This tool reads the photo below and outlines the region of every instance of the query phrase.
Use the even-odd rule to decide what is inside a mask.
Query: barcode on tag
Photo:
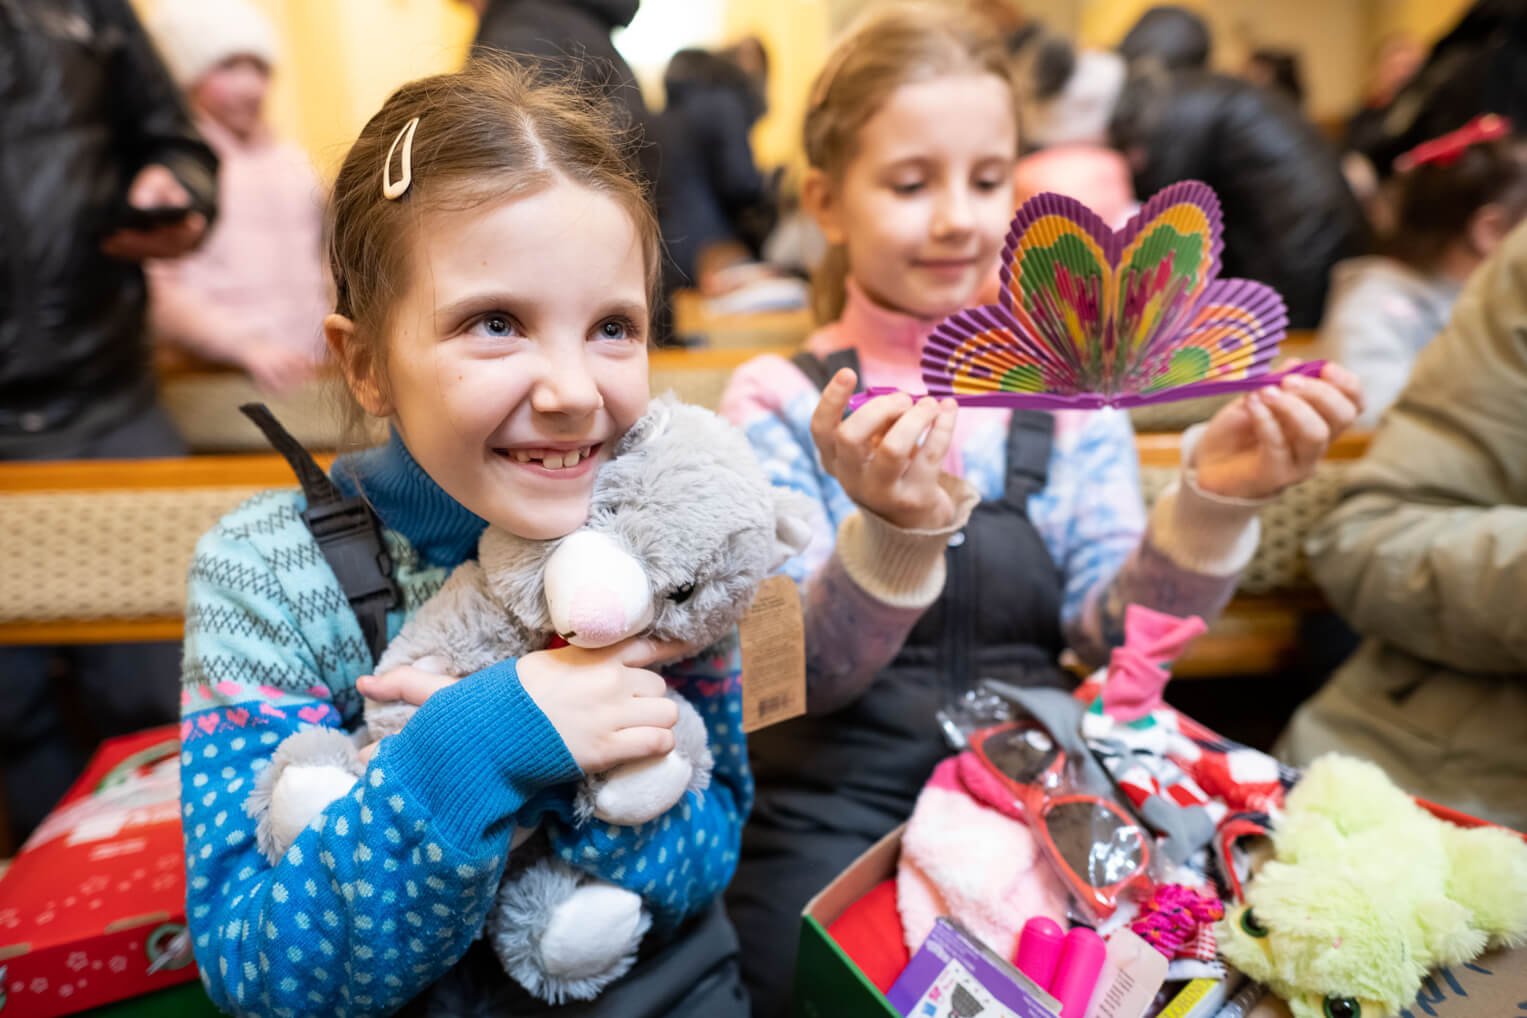
[[[748,732],[803,714],[806,706],[804,630],[800,597],[795,584],[787,576],[772,576],[761,585],[749,610],[739,624],[742,654],[743,729]]]

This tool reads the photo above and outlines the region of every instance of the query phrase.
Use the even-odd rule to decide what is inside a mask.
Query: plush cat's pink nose
[[[575,595],[568,619],[572,632],[563,635],[571,642],[587,647],[597,647],[616,642],[627,634],[628,623],[620,597],[612,589],[602,586],[583,586]]]

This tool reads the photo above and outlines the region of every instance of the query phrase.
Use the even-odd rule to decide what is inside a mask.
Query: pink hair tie
[[[1422,165],[1451,166],[1472,146],[1497,140],[1511,134],[1511,121],[1496,114],[1485,114],[1475,118],[1457,130],[1423,143],[1396,158],[1394,165],[1399,172],[1408,172]]]

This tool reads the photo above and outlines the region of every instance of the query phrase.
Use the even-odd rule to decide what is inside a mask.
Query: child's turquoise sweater
[[[199,542],[190,574],[183,673],[181,771],[190,928],[202,977],[215,1003],[234,1013],[265,1016],[386,1014],[392,1012],[433,982],[463,955],[483,925],[506,860],[514,826],[545,822],[557,854],[579,867],[642,894],[654,916],[654,936],[661,936],[708,905],[730,882],[753,789],[741,726],[737,641],[664,671],[704,717],[717,760],[712,783],[703,796],[690,793],[668,816],[636,828],[572,825],[570,800],[581,773],[552,725],[518,683],[513,659],[482,671],[433,696],[400,733],[385,740],[354,791],[326,808],[274,867],[258,851],[244,804],[251,786],[281,740],[306,724],[358,728],[362,703],[353,683],[371,664],[359,626],[301,516],[302,495],[285,490],[259,495],[230,514]],[[415,463],[395,435],[390,445],[349,459],[334,479],[353,493],[358,482],[383,519],[404,603],[388,617],[391,634],[440,586],[450,569],[470,556],[485,524],[445,494]]]

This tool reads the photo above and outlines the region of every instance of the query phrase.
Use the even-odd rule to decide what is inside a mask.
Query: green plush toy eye
[[[1240,920],[1240,926],[1245,933],[1254,938],[1261,939],[1265,938],[1269,935],[1269,931],[1257,918],[1251,908],[1247,908],[1242,914]]]
[[[1362,1009],[1358,1001],[1349,997],[1327,996],[1324,1001],[1323,1012],[1325,1018],[1361,1018]]]

